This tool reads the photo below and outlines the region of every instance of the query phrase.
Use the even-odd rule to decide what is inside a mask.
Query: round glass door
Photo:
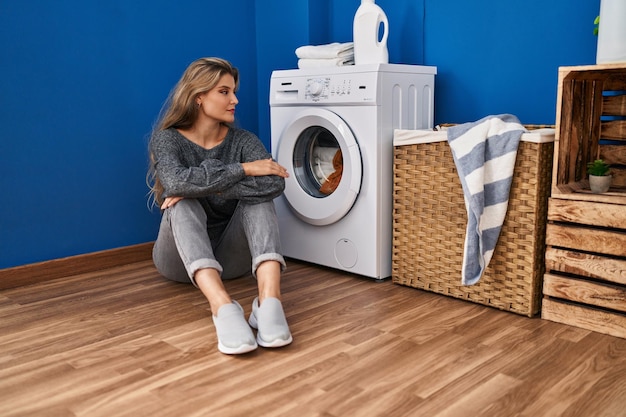
[[[333,112],[323,109],[309,109],[299,114],[285,129],[278,143],[277,161],[288,169],[291,175],[286,180],[284,195],[290,207],[299,218],[313,225],[325,225],[334,223],[343,217],[352,207],[360,189],[362,173],[362,163],[358,145],[351,131],[345,122]]]

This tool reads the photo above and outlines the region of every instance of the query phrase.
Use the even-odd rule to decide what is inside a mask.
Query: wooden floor
[[[626,340],[534,318],[529,318],[394,284],[390,281],[379,282],[293,261],[283,280],[284,305],[294,338],[293,345],[279,349],[259,349],[249,355],[229,356],[219,353],[207,303],[196,288],[161,280],[149,261],[0,291],[0,416],[153,416],[321,416],[328,417],[387,416],[543,416],[626,416]],[[227,287],[249,314],[255,289],[252,277],[227,282]]]

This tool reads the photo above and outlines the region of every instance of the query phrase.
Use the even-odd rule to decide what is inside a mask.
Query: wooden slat
[[[556,199],[549,199],[548,210],[548,220],[560,222],[569,222],[594,226],[618,228],[626,229],[626,206],[617,204],[610,204],[594,202]]]
[[[543,291],[544,295],[595,306],[626,312],[626,287],[606,284],[547,273],[544,277]]]
[[[552,246],[596,253],[626,257],[626,233],[617,231],[609,231],[598,229],[592,229],[584,227],[579,227],[571,225],[548,224],[546,232],[546,244]]]
[[[570,325],[622,338],[626,338],[626,315],[618,313],[613,313],[576,304],[564,302],[549,298],[544,298],[542,305],[542,318],[556,322]]]
[[[626,91],[626,78],[624,75],[624,68],[626,68],[622,62],[621,69],[616,68],[611,72],[607,74],[604,85],[604,89],[610,91],[617,91],[621,92]]]
[[[612,168],[612,180],[611,187],[610,191],[619,191],[626,194],[626,169]]]
[[[585,97],[581,98],[585,103],[585,115],[583,119],[587,125],[587,136],[579,138],[583,151],[581,155],[583,159],[577,161],[589,161],[594,159],[593,156],[599,154],[599,144],[601,136],[600,134],[602,123],[601,117],[603,109],[603,92],[604,86],[602,81],[595,81],[588,91]],[[587,176],[587,169],[585,163],[577,163],[577,180]]]
[[[624,143],[623,145],[607,144],[600,144],[599,157],[611,166],[611,174],[613,177],[612,188],[621,188],[626,196],[626,138],[622,139]]]
[[[578,252],[548,247],[545,254],[546,266],[546,271],[557,271],[587,277],[599,279],[618,284],[626,285],[626,260],[615,259],[599,255],[594,255]]]
[[[87,273],[117,266],[151,259],[153,242],[140,244],[58,259],[9,268],[0,270],[0,290],[22,286],[55,279],[73,274]]]
[[[603,115],[620,116],[626,116],[626,94],[622,94],[618,95],[609,95],[603,97]]]
[[[554,172],[555,177],[553,182],[553,186],[570,183],[570,178],[574,179],[574,171],[570,171],[570,167],[575,164],[575,159],[571,161],[572,152],[570,150],[575,139],[574,128],[572,114],[574,110],[573,107],[574,88],[576,84],[573,80],[560,80],[558,88],[558,96],[557,117],[557,127],[555,134],[555,166],[564,167]],[[562,72],[559,77],[563,77]]]
[[[623,140],[626,144],[626,121],[620,120],[616,120],[612,121],[605,121],[601,123],[600,136],[602,139],[619,140]]]
[[[557,163],[559,168],[557,180],[559,184],[579,181],[586,177],[586,166],[579,162],[592,160],[599,153],[598,149],[600,136],[602,107],[603,100],[602,89],[603,83],[595,79],[584,80],[576,79],[568,79],[562,87],[562,97],[559,128],[559,153],[557,157]],[[607,133],[615,136],[614,127]]]
[[[626,90],[626,80],[623,75],[623,72],[626,67],[625,63],[609,63],[611,64],[606,64],[582,66],[567,66],[559,67],[559,75],[562,79],[595,80],[600,79],[605,81],[605,89],[610,90]]]
[[[614,165],[622,165],[626,166],[626,146],[622,145],[618,145],[602,144],[600,147],[600,158],[604,159],[607,164]]]
[[[552,189],[552,198],[557,199],[561,199],[574,201],[597,202],[602,202],[602,203],[622,205],[626,206],[626,193],[623,189],[609,190],[607,193],[597,194],[590,191],[589,185],[587,180],[576,183],[569,184],[566,186],[562,185],[556,190]]]

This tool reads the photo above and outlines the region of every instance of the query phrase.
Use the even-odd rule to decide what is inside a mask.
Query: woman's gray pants
[[[171,280],[195,284],[193,277],[197,270],[207,268],[215,268],[224,279],[232,279],[251,272],[256,278],[256,269],[262,262],[270,260],[279,261],[283,270],[286,265],[280,250],[280,240],[274,204],[272,201],[256,204],[239,203],[231,219],[219,241],[211,243],[207,230],[207,215],[197,199],[183,199],[163,212],[158,236],[153,249],[153,261],[160,274]]]

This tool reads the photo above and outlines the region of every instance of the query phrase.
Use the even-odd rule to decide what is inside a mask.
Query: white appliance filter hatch
[[[358,254],[356,246],[351,240],[343,238],[336,242],[335,251],[335,257],[338,263],[345,268],[351,268],[355,266],[357,262],[358,258]]]

